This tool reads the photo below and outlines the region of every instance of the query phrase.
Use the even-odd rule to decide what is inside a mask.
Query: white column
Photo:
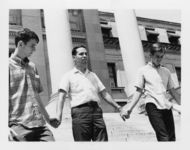
[[[121,10],[117,9],[114,14],[116,21],[118,34],[120,45],[122,57],[123,59],[124,67],[126,75],[126,82],[127,82],[125,87],[126,87],[127,96],[128,96],[132,95],[135,89],[134,87],[134,83],[136,76],[138,68],[144,65],[145,65],[145,59],[139,31],[135,13],[134,10]]]
[[[46,29],[47,40],[47,44],[49,59],[50,70],[52,89],[52,93],[53,93],[57,92],[59,84],[64,73],[71,69],[73,66],[72,53],[71,55],[72,48],[72,44],[71,33],[70,29],[68,12],[67,10],[57,9],[49,10],[44,10],[45,21]]]

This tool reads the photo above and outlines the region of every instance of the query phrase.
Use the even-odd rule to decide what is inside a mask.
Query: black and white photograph
[[[128,148],[143,149],[142,145],[148,148],[170,147],[174,149],[182,148],[188,140],[185,136],[188,132],[186,127],[189,123],[188,118],[188,95],[184,94],[188,88],[185,73],[188,73],[188,59],[181,50],[187,48],[183,45],[184,41],[185,12],[181,7],[160,7],[156,8],[134,7],[114,6],[115,2],[109,1],[110,8],[96,5],[92,7],[83,7],[76,5],[78,7],[72,7],[72,3],[62,7],[56,3],[54,7],[50,4],[28,7],[28,5],[21,7],[10,5],[5,9],[7,25],[6,37],[8,39],[5,52],[6,61],[4,69],[6,73],[1,88],[6,88],[7,96],[1,95],[1,99],[7,103],[1,102],[3,109],[1,113],[3,140],[8,148],[12,149],[18,143],[23,143],[23,147],[28,148],[27,143],[32,143],[40,148],[42,143],[48,142],[44,149],[60,148],[73,149],[90,149],[107,148],[111,149]]]

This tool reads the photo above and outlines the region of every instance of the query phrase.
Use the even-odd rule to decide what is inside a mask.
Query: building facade
[[[113,13],[103,12],[93,9],[78,10],[68,10],[70,27],[73,47],[79,45],[84,45],[88,47],[89,59],[89,68],[98,75],[115,100],[122,105],[126,103],[130,99],[131,95],[127,95],[125,91],[126,89],[126,79],[124,67],[121,54],[119,40],[117,32],[117,28],[114,15]],[[146,63],[149,59],[148,50],[153,42],[158,42],[167,49],[166,54],[163,61],[163,65],[167,67],[172,73],[172,77],[175,83],[176,88],[180,87],[181,81],[181,24],[177,23],[159,20],[137,17],[137,21],[141,40],[143,47]],[[50,70],[48,50],[47,44],[46,29],[45,19],[43,10],[17,10],[10,9],[9,14],[9,53],[13,52],[15,47],[14,42],[14,37],[16,32],[24,27],[30,28],[30,29],[35,31],[39,35],[40,42],[34,55],[31,59],[37,66],[42,82],[44,89],[44,91],[41,96],[45,105],[47,105],[53,95],[51,82],[53,77],[50,74]],[[105,112],[111,112],[115,111],[112,107],[107,105],[106,102],[102,101],[102,106]],[[55,29],[56,31],[56,24]]]

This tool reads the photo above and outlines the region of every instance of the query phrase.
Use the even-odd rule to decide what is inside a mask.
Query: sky
[[[174,22],[181,23],[181,11],[178,9],[179,10],[175,9],[154,9],[156,10],[152,9],[137,9],[135,10],[136,16],[148,18],[152,19],[156,19],[165,21],[169,21]]]

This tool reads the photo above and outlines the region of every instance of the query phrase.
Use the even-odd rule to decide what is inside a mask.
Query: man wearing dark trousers
[[[70,98],[71,102],[71,108],[72,124],[73,136],[75,141],[108,141],[107,129],[105,123],[103,119],[102,110],[99,105],[100,101],[99,95],[110,104],[118,110],[121,108],[111,97],[106,91],[105,87],[95,73],[91,72],[87,68],[88,57],[86,47],[82,46],[77,47],[73,48],[72,53],[73,58],[75,67],[70,71],[64,75],[61,81],[59,89],[59,98],[57,108],[57,118],[61,123],[62,115],[62,111],[67,93]]]
[[[121,115],[124,120],[129,118],[132,111],[135,106],[140,99],[141,95],[144,93],[146,97],[145,98],[145,106],[147,114],[149,118],[149,120],[156,134],[157,140],[160,141],[174,141],[176,140],[175,133],[175,129],[174,120],[172,112],[172,107],[174,107],[174,105],[170,102],[168,97],[167,95],[167,91],[169,91],[179,105],[180,103],[180,97],[177,93],[174,88],[174,84],[172,80],[170,71],[167,68],[160,65],[161,61],[164,56],[165,52],[165,49],[161,47],[161,45],[157,43],[154,43],[150,49],[150,55],[151,61],[146,65],[139,69],[137,76],[137,81],[135,84],[136,90],[133,97],[131,104],[128,104],[124,106],[121,112]]]

